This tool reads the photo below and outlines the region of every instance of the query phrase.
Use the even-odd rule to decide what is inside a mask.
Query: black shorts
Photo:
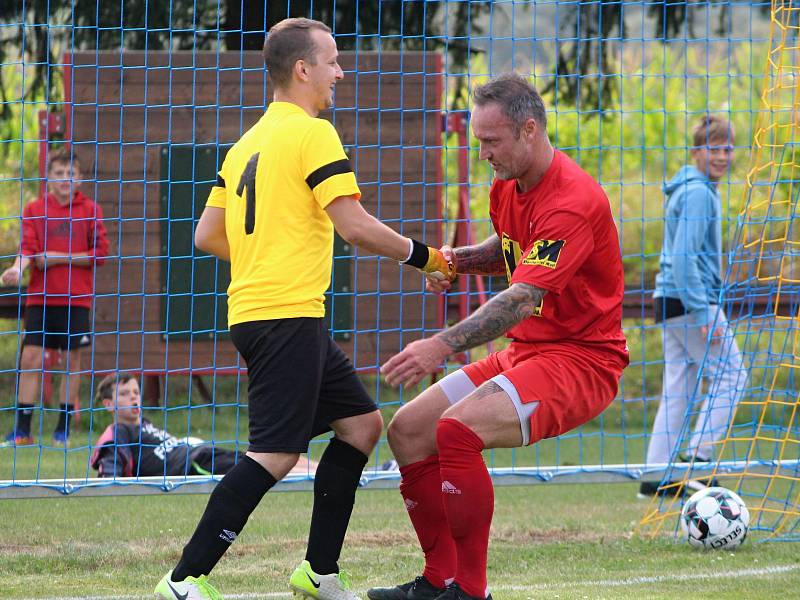
[[[25,331],[23,346],[27,345],[68,351],[85,347],[91,344],[89,309],[85,307],[55,306],[27,306],[25,310]]]
[[[329,336],[325,320],[321,318],[291,318],[241,323],[230,327],[231,340],[246,362],[248,370],[249,434],[250,452],[306,453],[310,440],[320,434],[331,430],[330,424],[336,420],[376,411],[377,407],[357,376],[349,359]]]

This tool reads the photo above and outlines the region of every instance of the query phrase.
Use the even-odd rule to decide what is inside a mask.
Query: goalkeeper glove
[[[409,256],[404,263],[414,267],[433,279],[453,281],[456,276],[455,268],[452,262],[446,260],[444,256],[440,250],[428,246],[416,240],[409,238],[411,245],[411,251]]]

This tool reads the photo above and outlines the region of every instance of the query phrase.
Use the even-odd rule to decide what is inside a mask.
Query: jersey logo
[[[512,239],[504,232],[501,238],[502,251],[507,273],[507,278],[510,283],[514,271],[521,255],[521,249],[518,242]]]
[[[530,252],[521,264],[527,265],[542,266],[552,269],[556,268],[565,240],[538,240],[534,243]]]

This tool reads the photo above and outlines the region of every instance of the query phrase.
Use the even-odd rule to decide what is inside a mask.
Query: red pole
[[[456,231],[454,245],[470,245],[474,243],[471,225],[469,161],[468,111],[460,111],[449,114],[447,118],[447,131],[457,133],[458,145],[458,171],[459,201]],[[472,281],[474,280],[478,298],[479,305],[483,305],[488,299],[485,284],[482,276],[476,275],[461,275],[460,280],[462,284],[458,301],[459,315],[459,320],[465,319],[470,313]],[[488,349],[492,351],[493,345],[489,342]]]

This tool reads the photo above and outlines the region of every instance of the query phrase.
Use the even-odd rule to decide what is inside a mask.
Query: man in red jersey
[[[510,285],[466,319],[430,338],[413,342],[381,367],[388,384],[412,386],[439,367],[448,356],[486,343],[504,334],[511,340],[508,347],[443,378],[398,411],[389,426],[388,440],[402,471],[401,493],[425,556],[425,568],[415,581],[388,588],[373,588],[367,592],[371,600],[465,600],[491,598],[487,584],[487,550],[494,503],[492,482],[481,455],[483,449],[520,447],[564,433],[598,416],[614,399],[622,371],[628,363],[627,345],[620,326],[624,284],[618,237],[608,201],[599,184],[566,155],[552,148],[546,129],[546,113],[541,97],[523,77],[513,73],[499,76],[473,90],[472,132],[480,143],[480,157],[490,163],[496,176],[490,191],[490,216],[496,233],[479,245],[441,250],[453,261],[458,272],[486,275],[506,273]],[[428,279],[428,290],[444,291],[450,284]]]
[[[31,266],[31,274],[26,296],[25,333],[20,361],[17,419],[14,428],[6,439],[6,444],[33,444],[31,432],[32,410],[40,395],[39,387],[46,348],[66,353],[66,373],[61,381],[61,409],[53,437],[54,443],[67,446],[70,413],[76,402],[80,385],[81,349],[89,345],[91,340],[90,310],[94,293],[95,266],[101,263],[108,253],[108,243],[100,207],[80,191],[81,173],[79,160],[66,151],[60,150],[50,154],[47,177],[48,194],[25,205],[23,210],[20,252],[13,265],[0,275],[0,282],[5,285],[18,285],[25,269]]]

